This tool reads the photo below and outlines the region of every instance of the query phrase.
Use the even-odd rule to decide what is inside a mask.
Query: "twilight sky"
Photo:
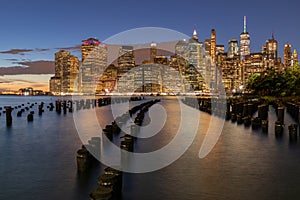
[[[48,90],[48,81],[54,70],[53,60],[55,52],[62,48],[70,49],[74,55],[79,55],[77,48],[81,40],[91,37],[96,37],[102,41],[116,34],[130,29],[144,27],[160,27],[172,29],[191,36],[195,23],[197,28],[199,40],[203,41],[210,36],[210,31],[213,27],[217,32],[217,43],[227,45],[229,38],[239,38],[239,34],[243,31],[243,16],[247,15],[247,29],[251,37],[251,52],[259,52],[265,41],[271,37],[273,31],[279,44],[279,56],[282,56],[283,46],[287,42],[300,53],[300,28],[299,24],[300,16],[299,8],[300,4],[297,0],[274,1],[264,0],[253,0],[249,1],[235,0],[217,0],[213,1],[187,0],[183,1],[173,0],[153,0],[149,1],[135,0],[106,1],[94,0],[79,1],[75,0],[1,0],[0,9],[0,90],[6,90],[32,86],[37,89]]]

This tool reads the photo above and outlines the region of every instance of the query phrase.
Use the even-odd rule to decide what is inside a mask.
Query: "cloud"
[[[16,54],[20,55],[24,55],[24,53],[35,52],[43,52],[51,50],[52,49],[44,48],[37,48],[33,49],[12,49],[5,51],[1,51],[0,54],[9,54],[16,55]]]
[[[1,50],[0,54],[18,54],[22,55],[27,52],[31,52],[34,50],[30,49],[10,49],[12,50],[2,51]]]
[[[81,51],[81,45],[76,45],[78,46],[67,47],[55,48],[55,50],[59,50],[72,51]]]
[[[52,49],[48,48],[50,49],[46,48],[36,48],[32,51],[36,52],[40,52],[49,51]]]
[[[11,62],[18,62],[20,60],[18,59],[3,59]]]
[[[31,61],[17,62],[15,63],[19,66],[7,67],[0,67],[0,76],[7,75],[11,75],[30,74],[54,74],[54,61],[47,61],[42,60],[38,61]]]

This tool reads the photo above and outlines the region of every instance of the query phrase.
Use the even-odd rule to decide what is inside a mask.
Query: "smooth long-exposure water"
[[[208,156],[202,159],[198,157],[199,150],[205,136],[206,124],[211,116],[205,113],[199,112],[200,118],[198,133],[193,143],[183,156],[167,167],[154,172],[139,174],[125,173],[123,179],[123,199],[129,200],[152,199],[173,199],[177,200],[190,199],[299,199],[300,193],[300,142],[290,143],[286,126],[283,138],[277,139],[274,134],[274,122],[276,118],[274,111],[270,106],[269,119],[269,134],[264,134],[260,131],[254,131],[236,123],[226,122],[218,142]],[[82,143],[76,131],[72,113],[58,114],[54,111],[50,112],[46,107],[50,101],[54,103],[56,97],[28,97],[0,96],[0,107],[7,105],[17,106],[21,104],[45,102],[45,111],[41,117],[37,113],[37,105],[35,105],[34,122],[27,123],[27,111],[20,118],[16,118],[16,110],[13,111],[13,123],[11,127],[6,127],[4,113],[0,117],[0,199],[67,199],[78,200],[89,199],[89,193],[97,187],[97,176],[103,172],[103,165],[97,165],[86,174],[78,174],[76,164],[76,151],[81,147]],[[148,139],[137,139],[135,149],[139,152],[147,152],[164,147],[175,135],[180,119],[180,111],[176,97],[164,97],[159,104],[165,108],[167,115],[167,123],[160,133]],[[111,123],[110,106],[105,106],[97,109],[98,119],[104,123]],[[286,112],[285,121],[287,126],[293,121]],[[146,119],[147,124],[152,120]],[[142,102],[134,102],[138,104]]]

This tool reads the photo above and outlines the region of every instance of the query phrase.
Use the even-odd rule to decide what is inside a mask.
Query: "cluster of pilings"
[[[287,111],[296,123],[291,124],[288,126],[289,134],[290,141],[294,141],[293,142],[297,141],[298,135],[298,126],[300,123],[300,102],[294,101],[289,101],[291,102],[286,102],[285,106],[286,106]]]
[[[68,112],[72,113],[74,109],[74,105],[76,106],[76,110],[86,109],[104,106],[106,105],[113,104],[122,103],[130,101],[136,101],[144,99],[144,97],[137,96],[135,97],[120,97],[114,98],[108,97],[102,98],[88,99],[74,100],[76,101],[68,100],[56,100],[55,103],[50,102],[47,106],[47,110],[52,111],[55,109],[58,114],[64,113],[65,114]],[[27,121],[30,122],[34,121],[34,116],[35,112],[35,108],[39,116],[42,116],[45,111],[45,103],[43,102],[38,103],[38,102],[33,103],[27,102],[27,104],[24,103],[19,105],[14,106],[10,106],[0,107],[0,116],[5,113],[6,119],[6,123],[7,127],[13,126],[13,114],[15,110],[17,117],[21,117],[26,114],[27,116]],[[34,107],[37,106],[37,108]]]
[[[151,106],[160,101],[161,100],[151,100],[153,101],[146,102],[132,108],[129,111],[118,117],[113,121],[111,125],[107,125],[102,131],[105,136],[110,140],[113,140],[113,135],[119,134],[121,129],[120,127],[125,124],[132,116],[136,114],[134,122],[135,124],[131,126],[131,134],[126,134],[119,138],[123,139],[120,142],[120,149],[124,151],[133,152],[134,150],[134,141],[136,137],[138,130],[138,126],[141,126],[146,112],[148,111]],[[114,169],[110,167],[106,167],[103,174],[98,177],[98,186],[90,195],[90,199],[95,200],[105,199],[110,200],[115,200],[121,198],[122,190],[122,172],[118,170]],[[84,152],[87,156],[91,155],[84,150]],[[124,159],[124,154],[120,154],[122,155],[121,159]],[[77,163],[78,161],[78,155],[77,157]],[[86,162],[86,159],[83,160]]]
[[[145,116],[145,113],[148,112],[149,108],[155,104],[156,103],[160,102],[160,100],[156,99],[142,104],[130,110],[129,112],[131,116],[136,112],[139,110],[134,120],[134,125],[131,125],[130,129],[131,133],[130,135],[126,134],[121,138],[123,139],[120,144],[120,148],[127,151],[132,152],[134,151],[134,141],[137,137],[137,135],[139,128],[142,124]]]
[[[33,110],[35,105],[37,105],[37,102],[33,103],[29,103],[28,101],[27,105],[23,104],[15,106],[5,106],[4,109],[4,111],[2,107],[0,107],[0,111],[2,111],[2,113],[6,115],[6,124],[8,127],[13,125],[13,111],[16,111],[16,116],[18,117],[22,117],[23,114],[27,112],[29,112],[27,115],[27,121],[29,122],[33,121],[34,117],[33,119],[34,112]],[[43,108],[44,102],[41,102],[38,106],[38,112],[41,116],[44,111]],[[1,117],[1,113],[0,115]]]
[[[83,145],[77,152],[77,167],[79,172],[86,172],[86,171],[89,167],[91,162],[94,157],[90,154],[88,150],[93,150],[93,152],[98,152],[99,149],[100,151],[100,141],[101,143],[100,137],[93,137],[92,139],[88,141],[88,144]],[[121,130],[120,127],[128,121],[131,115],[138,111],[140,107],[140,105],[133,108],[120,116],[116,117],[116,119],[110,124],[106,125],[104,129],[102,129],[102,134],[108,138],[111,142],[113,140],[113,136],[119,134]],[[83,102],[82,105],[86,105],[90,103],[91,102],[90,100],[84,101],[85,100],[81,100],[76,102]],[[108,101],[105,99],[99,99],[96,101],[106,102],[105,104],[112,101]],[[125,101],[124,97],[123,100],[118,100],[119,103]],[[141,98],[134,98],[135,102],[137,100],[141,100]]]
[[[286,107],[287,111],[296,122],[298,122],[299,125],[300,123],[300,102],[295,102],[295,101],[293,102],[288,102],[286,103]]]
[[[275,110],[277,117],[277,119],[275,123],[275,133],[276,137],[281,137],[283,135],[284,129],[284,115],[285,109],[283,105],[279,102],[273,102],[272,104]]]
[[[99,137],[92,137],[88,142],[88,144],[82,145],[81,150],[80,148],[77,152],[77,168],[79,173],[86,172],[90,168],[92,163],[96,160],[94,156],[91,155],[89,151],[93,152],[95,156],[96,155],[100,155],[100,148],[101,138]],[[111,142],[113,140],[113,136],[119,134],[121,130],[120,127],[128,121],[130,117],[131,110],[129,110],[129,111],[117,117],[116,118],[111,124],[106,125],[104,129],[102,129],[102,134],[108,138]],[[106,105],[107,105],[113,101],[107,100],[111,98],[104,98],[102,99],[93,100],[87,99],[86,101],[82,100],[75,102],[82,102],[80,106],[81,108],[81,105],[85,105],[85,109],[86,109],[91,106],[89,106],[91,102],[101,102],[101,106]],[[118,98],[118,100],[112,102],[115,103],[120,103],[124,102],[130,98]],[[136,98],[133,100],[138,101],[136,100],[141,100],[141,98]],[[135,109],[140,106],[137,106],[133,108],[134,111]]]
[[[239,125],[244,124],[245,127],[249,127],[251,126],[253,130],[261,129],[263,133],[269,133],[269,124],[268,117],[269,107],[269,103],[263,100],[259,99],[245,99],[241,98],[239,99],[227,99],[226,104],[226,114],[225,116],[226,120],[231,120],[231,122],[239,124]],[[293,123],[288,126],[289,133],[289,137],[291,141],[296,141],[298,133],[298,124],[300,124],[300,102],[288,102],[284,105],[283,103],[277,101],[271,103],[275,110],[277,116],[277,120],[275,121],[274,128],[275,136],[280,138],[283,134],[285,125],[284,122],[285,105],[288,112],[297,123]],[[197,108],[201,111],[211,114],[222,116],[220,113],[223,111],[219,108],[224,108],[221,102],[216,99],[212,98],[202,98],[202,97],[195,99],[195,97],[187,97],[183,102],[188,105],[192,107]],[[252,116],[257,112],[257,118]]]

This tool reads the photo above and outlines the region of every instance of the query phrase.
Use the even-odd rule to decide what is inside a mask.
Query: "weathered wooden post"
[[[12,124],[12,115],[11,114],[12,110],[11,106],[5,106],[5,108],[6,112],[5,110],[6,116],[6,124],[7,126],[11,126]]]

